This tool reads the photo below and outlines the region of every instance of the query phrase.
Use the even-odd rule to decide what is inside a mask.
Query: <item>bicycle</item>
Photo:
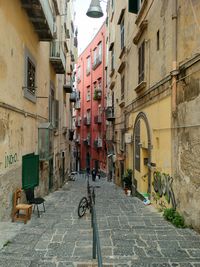
[[[87,208],[90,212],[91,214],[92,209],[92,205],[96,204],[95,203],[95,188],[100,188],[100,186],[94,186],[89,184],[89,177],[87,180],[87,197],[83,197],[80,201],[78,207],[78,215],[80,218],[83,217],[86,212]]]

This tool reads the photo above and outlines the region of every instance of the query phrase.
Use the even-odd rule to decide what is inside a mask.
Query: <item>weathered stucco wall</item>
[[[17,187],[22,187],[22,156],[31,153],[38,153],[38,124],[48,118],[48,100],[50,79],[49,48],[49,43],[40,43],[33,27],[27,16],[26,12],[21,6],[20,0],[13,1],[1,1],[0,18],[1,29],[0,50],[0,200],[1,204],[0,211],[0,220],[5,220],[10,217],[12,206],[12,195]],[[37,99],[35,104],[25,98],[23,89],[25,76],[25,54],[27,50],[33,56],[36,63],[36,77],[37,95],[48,97],[43,99]],[[44,194],[48,192],[48,174],[46,170],[40,170],[41,181],[39,190]]]
[[[178,209],[181,211],[185,218],[187,223],[200,230],[200,224],[199,220],[200,216],[200,144],[200,75],[200,63],[196,63],[183,73],[187,77],[178,83],[178,96],[177,100],[178,102],[176,123],[175,126],[175,156],[174,160],[177,160],[176,171],[175,190],[177,198]]]

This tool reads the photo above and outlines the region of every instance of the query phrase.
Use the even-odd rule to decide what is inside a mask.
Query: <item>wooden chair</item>
[[[24,221],[24,225],[25,224],[28,222],[26,221],[31,219],[32,209],[32,205],[28,204],[24,204],[20,203],[20,202],[22,191],[21,189],[17,189],[14,193],[13,206],[13,210],[12,219],[13,223],[15,221]],[[22,210],[22,214],[21,212]]]

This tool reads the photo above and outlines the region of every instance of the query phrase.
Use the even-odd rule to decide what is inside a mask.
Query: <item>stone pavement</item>
[[[150,206],[144,206],[139,199],[131,197],[127,197],[121,189],[113,184],[104,180],[95,182],[102,187],[96,190],[96,201],[97,219],[99,222],[99,232],[104,266],[139,267],[173,267],[177,266],[186,267],[200,267],[200,235],[190,229],[178,229],[173,226],[164,220],[161,215]],[[84,178],[80,176],[75,182],[68,182],[62,189],[50,194],[46,198],[46,211],[39,219],[36,213],[33,215],[31,220],[25,225],[21,223],[14,223],[13,225],[20,225],[20,229],[17,229],[16,235],[12,238],[6,244],[0,251],[0,267],[8,267],[88,267],[97,266],[97,261],[92,259],[92,233],[89,213],[80,220],[77,215],[77,208],[79,201],[86,193],[86,183]]]

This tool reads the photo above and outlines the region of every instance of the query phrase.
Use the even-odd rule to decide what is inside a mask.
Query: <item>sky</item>
[[[101,26],[106,18],[106,5],[105,0],[100,3],[104,14],[105,15],[101,18],[89,18],[86,14],[91,2],[91,0],[75,0],[74,3],[76,15],[75,18],[75,23],[78,28],[78,53],[80,54],[87,46],[93,38],[98,31]]]

